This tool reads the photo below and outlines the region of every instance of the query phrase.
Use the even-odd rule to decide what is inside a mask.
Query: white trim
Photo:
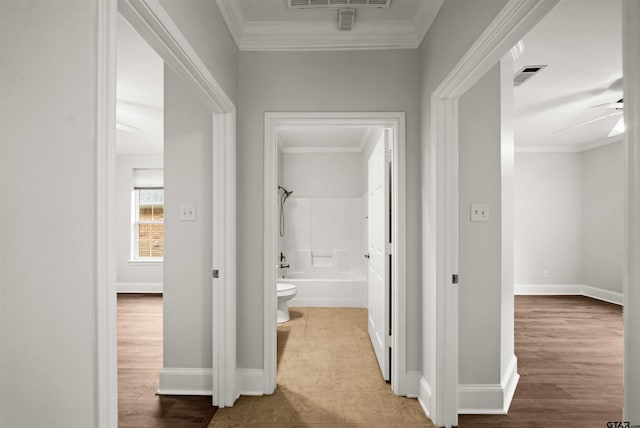
[[[423,308],[423,314],[432,314],[433,326],[430,335],[436,340],[429,344],[432,364],[430,371],[435,374],[433,401],[431,408],[434,424],[447,427],[457,426],[458,392],[458,287],[451,285],[451,276],[458,271],[458,99],[510,50],[515,44],[557,4],[558,0],[509,0],[490,24],[431,95],[431,139],[429,148],[431,163],[428,167],[431,172],[432,184],[428,210],[427,228],[433,232],[424,244],[433,256],[424,262],[431,265],[424,269],[431,274],[424,279],[430,295],[434,297]]]
[[[115,290],[115,229],[114,196],[115,168],[116,52],[117,0],[98,1],[97,20],[97,60],[96,151],[96,232],[95,239],[96,251],[95,255],[96,261],[95,273],[96,277],[95,303],[96,317],[96,388],[97,426],[104,428],[118,426],[117,389],[117,329],[116,316],[117,298]]]
[[[515,284],[515,295],[579,295],[619,305],[623,305],[624,298],[623,293],[603,289],[581,284]]]
[[[260,396],[265,394],[263,387],[265,383],[264,378],[264,370],[260,369],[238,369],[237,374],[239,393],[243,395],[256,396]]]
[[[624,116],[626,124],[625,141],[625,224],[624,231],[625,243],[623,277],[624,309],[623,313],[624,327],[624,347],[623,380],[624,390],[623,421],[630,421],[631,425],[640,425],[640,408],[637,404],[640,396],[640,371],[637,366],[640,359],[640,320],[640,143],[639,139],[640,113],[640,53],[638,49],[638,41],[640,37],[640,1],[624,1],[622,5],[623,61],[623,86],[625,109]]]
[[[363,308],[367,308],[367,303],[366,296],[361,298],[355,297],[317,297],[299,298],[297,297],[288,302],[289,307],[340,307]]]
[[[578,153],[594,149],[615,143],[623,141],[623,135],[617,135],[605,139],[588,142],[587,143],[567,145],[550,145],[546,144],[542,145],[519,146],[515,146],[515,153]]]
[[[508,367],[501,380],[501,384],[471,384],[458,386],[458,398],[460,405],[459,414],[507,414],[520,376],[517,372],[517,360],[514,354],[512,357]]]
[[[161,368],[159,375],[159,388],[156,393],[159,395],[212,395],[212,384],[213,374],[212,369],[206,368]]]
[[[235,111],[235,106],[201,59],[158,0],[118,0],[118,10],[173,71],[184,79],[185,83],[190,86],[196,96],[213,112],[224,113]]]
[[[277,212],[277,188],[276,177],[277,155],[277,135],[279,127],[292,125],[371,126],[385,127],[392,130],[393,154],[393,216],[396,220],[393,225],[393,236],[397,238],[393,243],[393,281],[392,300],[394,307],[392,311],[394,330],[392,348],[391,387],[396,395],[407,395],[406,350],[406,243],[406,217],[405,112],[266,112],[264,122],[264,225],[264,366],[264,392],[268,394],[274,391],[276,384],[276,253],[277,240],[275,235]]]
[[[425,1],[419,5],[415,18],[402,20],[389,20],[374,22],[359,22],[351,32],[338,32],[335,22],[261,21],[247,21],[241,3],[235,0],[215,0],[232,36],[240,51],[290,51],[374,49],[414,49],[418,48],[439,10],[444,0]]]
[[[427,417],[431,418],[432,414],[432,405],[433,399],[431,386],[424,376],[420,378],[419,389],[418,401],[421,406]]]
[[[422,377],[422,373],[418,371],[407,371],[406,376],[406,396],[410,398],[419,398],[421,385],[420,385]]]
[[[282,153],[288,154],[321,153],[362,153],[362,147],[354,147],[326,146],[324,147],[289,147],[281,148]]]
[[[128,283],[120,282],[116,282],[116,293],[163,293],[163,283],[149,283],[127,282]]]

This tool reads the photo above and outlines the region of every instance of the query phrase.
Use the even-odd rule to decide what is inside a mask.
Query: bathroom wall
[[[284,252],[291,267],[287,272],[299,277],[328,278],[343,277],[364,278],[364,258],[361,253],[360,201],[363,190],[362,183],[362,153],[285,153],[282,157],[282,180],[284,187],[294,192],[285,204],[285,221]]]

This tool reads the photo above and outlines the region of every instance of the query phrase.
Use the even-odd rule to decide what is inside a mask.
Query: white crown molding
[[[338,147],[326,146],[324,147],[286,147],[281,149],[283,154],[305,154],[328,153],[358,153],[362,152],[361,148],[357,147]]]
[[[236,0],[215,0],[240,51],[299,51],[322,50],[341,50],[410,49],[418,48],[441,6],[444,0],[434,0],[421,4],[415,18],[404,20],[390,20],[373,23],[361,22],[350,32],[338,32],[334,22],[255,21],[247,21],[240,2]]]
[[[551,145],[547,144],[520,146],[515,146],[515,153],[579,153],[623,141],[624,135],[619,135],[600,140],[591,141],[586,143],[566,145]]]

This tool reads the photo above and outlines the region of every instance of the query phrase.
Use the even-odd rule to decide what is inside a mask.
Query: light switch
[[[180,220],[183,221],[195,221],[196,217],[196,210],[194,205],[182,205],[181,207],[180,216]]]
[[[476,222],[485,222],[489,221],[489,204],[479,204],[475,203],[471,205],[471,213],[470,217],[471,221]]]

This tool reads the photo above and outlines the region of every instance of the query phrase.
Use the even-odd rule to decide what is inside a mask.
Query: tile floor
[[[416,399],[398,397],[393,394],[389,385],[382,378],[367,332],[367,310],[357,308],[290,308],[291,321],[278,325],[278,360],[277,389],[273,395],[258,397],[242,396],[232,408],[224,408],[217,411],[209,427],[295,427],[318,426],[347,427],[434,427],[424,414]]]

